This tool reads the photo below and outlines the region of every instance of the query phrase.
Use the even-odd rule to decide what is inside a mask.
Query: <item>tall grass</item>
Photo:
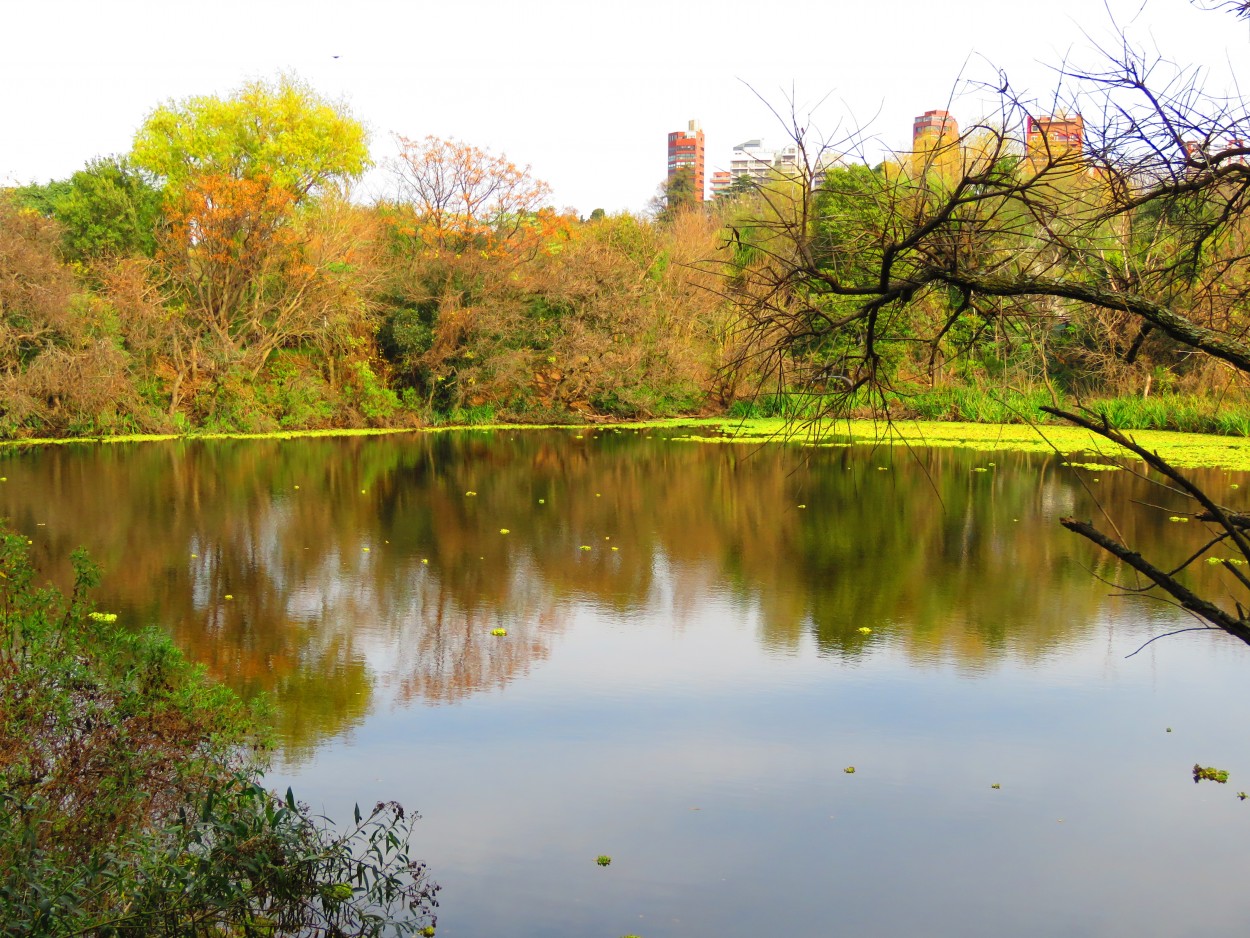
[[[1224,400],[1198,395],[1166,394],[1149,397],[1074,398],[1060,395],[1057,406],[1070,410],[1083,409],[1105,419],[1112,427],[1122,430],[1160,430],[1250,437],[1250,403],[1240,399]],[[1052,424],[1058,421],[1040,408],[1053,403],[1050,393],[1043,390],[990,389],[970,387],[951,387],[907,393],[888,392],[885,396],[888,412],[893,418],[1004,424]],[[729,416],[739,418],[765,417],[801,420],[827,415],[868,417],[880,415],[879,398],[876,405],[863,392],[850,398],[813,394],[771,394],[735,402],[729,409]]]

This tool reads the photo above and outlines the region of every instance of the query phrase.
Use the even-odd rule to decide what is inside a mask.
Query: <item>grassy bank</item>
[[[989,390],[967,387],[953,387],[912,393],[886,393],[884,410],[891,419],[993,424],[1058,425],[1063,423],[1040,408],[1048,405],[1076,411],[1083,407],[1105,418],[1113,427],[1123,430],[1165,430],[1216,435],[1250,436],[1250,406],[1241,400],[1202,395],[1160,394],[1144,398],[1139,396],[1082,399],[1060,393],[1053,399],[1047,391]],[[848,401],[817,395],[763,395],[753,401],[738,402],[729,409],[729,416],[743,418],[782,418],[806,421],[830,412],[849,413],[850,417],[869,419],[882,411],[881,401],[859,395]]]
[[[860,419],[798,422],[775,418],[706,421],[721,431],[721,436],[687,435],[688,440],[742,443],[781,442],[812,446],[878,445],[912,447],[957,447],[990,452],[1006,450],[1054,454],[1086,461],[1104,462],[1129,459],[1138,464],[1138,458],[1106,440],[1083,429],[1064,425],[984,424],[911,420],[877,421]],[[1238,471],[1250,471],[1250,439],[1204,434],[1154,430],[1131,431],[1133,440],[1181,468],[1215,467]]]

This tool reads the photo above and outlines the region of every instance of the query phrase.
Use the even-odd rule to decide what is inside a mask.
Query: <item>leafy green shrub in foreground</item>
[[[366,817],[357,809],[352,825],[341,831],[311,813],[288,790],[284,799],[265,790],[253,713],[227,690],[209,683],[166,638],[154,632],[137,634],[121,629],[113,615],[92,611],[86,596],[99,574],[80,551],[74,555],[76,585],[68,600],[51,587],[36,588],[25,538],[0,529],[0,921],[7,936],[243,936],[433,935],[436,887],[408,854],[411,817],[396,803],[380,803]]]

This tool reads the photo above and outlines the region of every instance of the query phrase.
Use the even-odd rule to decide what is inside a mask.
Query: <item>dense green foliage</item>
[[[157,232],[161,222],[161,196],[150,177],[130,164],[127,158],[104,158],[92,161],[68,180],[17,189],[15,195],[19,205],[56,219],[61,224],[63,257],[72,262],[88,262],[110,257],[153,256],[156,250]]]
[[[84,555],[75,554],[76,586],[67,600],[51,587],[36,587],[25,537],[0,532],[0,916],[6,935],[355,935],[416,934],[433,927],[434,888],[406,852],[410,819],[398,804],[382,804],[341,831],[313,815],[289,792],[281,799],[264,789],[256,716],[230,692],[205,680],[165,636],[125,629],[116,616],[91,610],[87,593],[99,575]]]

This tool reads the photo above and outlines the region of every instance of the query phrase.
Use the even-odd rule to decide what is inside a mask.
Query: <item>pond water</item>
[[[240,690],[270,694],[283,747],[272,781],[335,817],[391,797],[422,813],[414,846],[442,886],[439,934],[449,938],[883,935],[990,936],[1245,934],[1250,926],[1250,894],[1238,884],[1250,861],[1249,744],[1241,713],[1250,709],[1250,649],[1218,632],[1188,632],[1139,648],[1152,636],[1196,624],[1168,604],[1113,594],[1127,573],[1057,523],[1067,513],[1110,523],[1147,554],[1179,561],[1201,541],[1200,525],[1169,521],[1175,498],[1127,472],[1075,469],[1056,458],[968,451],[727,445],[679,438],[685,430],[603,429],[55,447],[0,452],[0,513],[31,538],[42,568],[63,578],[70,549],[84,543],[107,571],[98,604],[137,625],[160,624],[214,674]],[[1227,502],[1244,509],[1250,479],[1215,469],[1194,474]],[[1229,785],[1192,782],[1194,762],[1230,770]],[[1192,578],[1217,593],[1224,570],[1202,564]]]

